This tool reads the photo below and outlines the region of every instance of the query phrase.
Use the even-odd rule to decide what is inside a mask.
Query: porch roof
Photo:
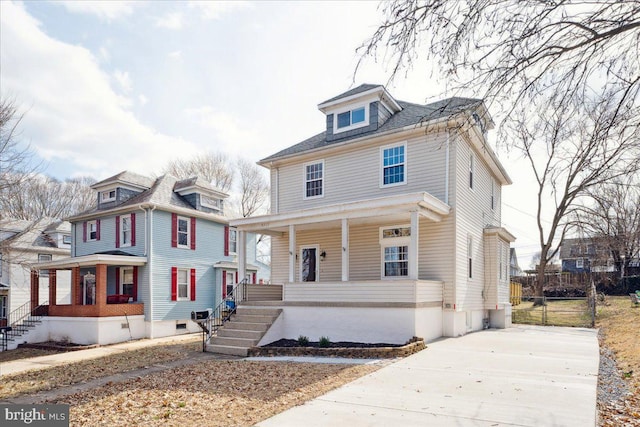
[[[374,219],[378,220],[383,217],[398,219],[407,219],[412,211],[416,211],[423,217],[427,218],[434,222],[438,222],[451,211],[451,207],[434,196],[426,192],[418,192],[330,205],[314,208],[275,214],[236,219],[230,221],[230,225],[244,231],[252,231],[267,234],[278,234],[287,230],[288,226],[335,222],[345,219],[366,221],[368,219]]]
[[[92,254],[81,256],[68,258],[51,261],[36,263],[32,265],[31,269],[34,270],[57,269],[70,269],[74,267],[79,267],[94,266],[98,264],[125,266],[141,266],[147,264],[147,257],[142,256],[124,255],[100,254]]]

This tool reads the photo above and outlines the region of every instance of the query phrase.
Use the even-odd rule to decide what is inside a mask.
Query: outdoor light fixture
[[[320,254],[320,256],[322,259],[324,261],[326,257],[326,251],[323,250]]]

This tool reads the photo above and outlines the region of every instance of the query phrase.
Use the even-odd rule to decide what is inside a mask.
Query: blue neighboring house
[[[68,339],[74,342],[105,344],[146,337],[150,338],[199,331],[198,325],[191,321],[191,312],[214,308],[221,302],[230,286],[242,279],[238,273],[238,232],[229,226],[224,213],[225,202],[228,196],[197,177],[180,180],[167,174],[155,179],[125,171],[93,185],[97,197],[95,208],[70,218],[72,241],[71,258],[36,264],[32,270],[32,301],[39,301],[37,282],[41,271],[48,270],[49,283],[48,314],[44,319],[44,327],[28,341],[35,342],[45,339]],[[249,283],[257,283],[269,279],[269,267],[256,261],[256,234],[247,234],[245,253],[250,261],[243,274]],[[71,304],[55,304],[59,270],[71,270]]]

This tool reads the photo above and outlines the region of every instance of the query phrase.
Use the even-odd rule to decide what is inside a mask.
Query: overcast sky
[[[367,61],[353,80],[358,56],[354,50],[371,35],[383,17],[377,2],[140,2],[16,2],[0,1],[0,88],[2,97],[13,98],[24,113],[20,136],[46,165],[45,173],[59,179],[87,175],[100,180],[126,169],[143,174],[158,173],[168,160],[205,151],[218,151],[256,161],[324,130],[324,115],[316,108],[319,103],[362,83],[383,83],[396,99],[420,103],[430,102],[445,96],[446,85],[431,73],[429,64],[413,69],[388,84],[389,70],[383,58]],[[537,251],[535,225],[535,194],[528,184],[527,167],[501,151],[497,153],[515,184],[503,190],[503,225],[519,239],[515,242],[522,268],[528,269],[531,255]]]

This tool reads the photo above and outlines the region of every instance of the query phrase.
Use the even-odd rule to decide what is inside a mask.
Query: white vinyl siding
[[[445,189],[444,176],[445,172],[446,144],[446,133],[417,136],[409,139],[404,138],[397,141],[363,147],[346,147],[343,152],[322,156],[324,167],[323,198],[303,200],[300,195],[302,165],[320,160],[308,160],[280,165],[278,171],[272,170],[271,180],[272,188],[272,212],[282,213],[322,206],[408,193],[424,191],[444,201]],[[380,147],[402,144],[406,141],[405,159],[406,163],[405,172],[406,184],[381,188],[380,183]]]

